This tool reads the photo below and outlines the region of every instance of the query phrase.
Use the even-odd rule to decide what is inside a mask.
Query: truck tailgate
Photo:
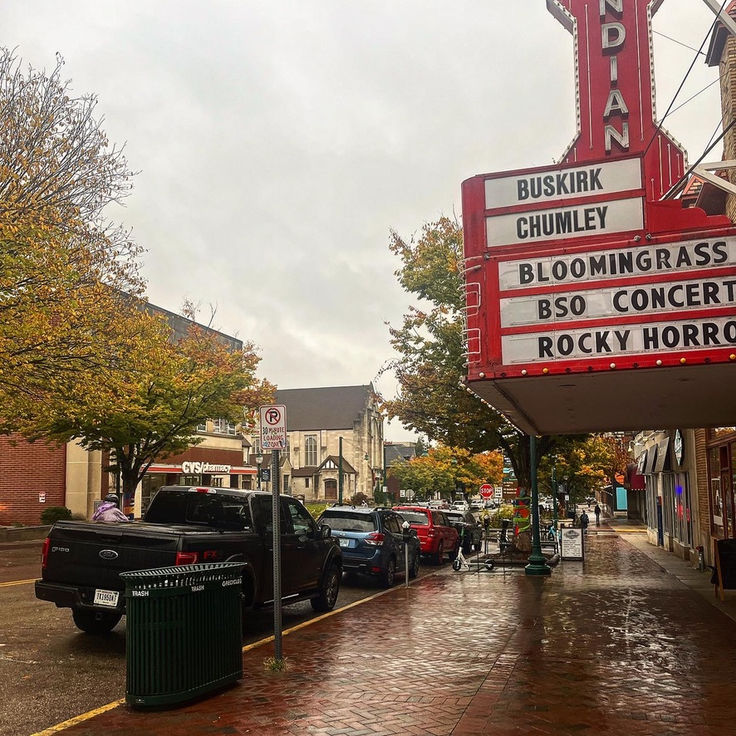
[[[42,571],[43,581],[121,590],[125,587],[119,577],[119,572],[174,565],[182,532],[191,532],[191,528],[184,529],[135,522],[115,524],[72,522],[57,522],[51,530],[46,567]]]

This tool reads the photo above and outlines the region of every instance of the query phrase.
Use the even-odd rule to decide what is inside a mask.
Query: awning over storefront
[[[647,451],[647,457],[643,472],[644,475],[648,475],[653,473],[658,451],[658,446],[653,444]]]
[[[668,454],[669,438],[665,438],[658,443],[655,463],[653,472],[657,473],[662,472],[665,470],[671,470],[671,465],[668,461]]]
[[[645,479],[637,465],[637,464],[632,463],[627,466],[626,474],[628,486],[632,491],[636,490],[641,491],[646,489]]]

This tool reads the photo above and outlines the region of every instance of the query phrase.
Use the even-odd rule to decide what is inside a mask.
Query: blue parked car
[[[409,528],[406,532],[403,528],[404,519],[391,508],[341,505],[327,508],[319,518],[319,523],[328,525],[331,530],[331,536],[337,539],[343,556],[343,572],[377,576],[385,587],[394,586],[396,575],[403,575],[405,563],[405,545],[409,544],[409,578],[418,576],[420,561],[420,543],[415,530]]]

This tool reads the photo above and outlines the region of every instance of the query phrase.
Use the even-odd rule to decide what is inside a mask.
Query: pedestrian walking
[[[596,519],[596,526],[600,526],[600,520],[601,510],[600,505],[596,504],[594,511]]]
[[[589,521],[589,518],[584,509],[580,516],[580,526],[584,534],[586,534]]]

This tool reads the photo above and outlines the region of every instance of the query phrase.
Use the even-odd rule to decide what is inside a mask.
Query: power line
[[[698,54],[705,56],[705,53],[701,50],[697,50],[693,47],[669,36],[661,32],[657,31],[653,31],[654,34],[661,36],[683,47],[696,52]]]
[[[689,67],[683,78],[664,115],[658,124],[643,154],[645,156],[654,141],[670,111],[682,88],[705,44],[718,21],[718,17],[723,10],[728,0],[723,0],[720,10],[716,15]]]
[[[714,80],[692,96],[672,110],[671,109],[670,115],[672,115],[715,84],[721,81],[721,76]]]

